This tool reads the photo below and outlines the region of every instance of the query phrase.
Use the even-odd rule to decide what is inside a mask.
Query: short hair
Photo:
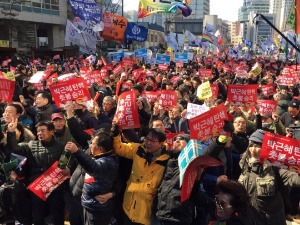
[[[161,130],[157,128],[150,128],[147,133],[146,136],[148,136],[150,134],[157,138],[159,142],[165,142],[166,138],[166,134]]]
[[[42,122],[38,122],[35,127],[37,128],[41,126],[46,126],[48,131],[54,131],[55,130],[54,123],[53,125],[52,121],[40,121]]]
[[[7,104],[6,104],[5,108],[9,106],[11,106],[15,108],[16,109],[16,113],[19,114],[25,113],[24,112],[24,108],[22,108],[19,104],[13,103],[9,103]]]
[[[113,137],[110,135],[111,134],[102,130],[98,132],[97,132],[94,137],[95,138],[97,138],[96,144],[98,147],[102,147],[105,151],[106,152],[107,152],[113,149]]]
[[[51,103],[52,103],[52,96],[49,92],[45,91],[39,91],[38,90],[37,95],[41,95],[41,97],[48,100],[48,104]]]
[[[108,101],[112,102],[113,105],[116,106],[116,102],[112,96],[105,96],[103,99],[103,101]]]
[[[153,128],[153,123],[156,121],[161,121],[163,124],[163,121],[162,120],[158,118],[155,118],[151,120],[149,126],[149,128]]]

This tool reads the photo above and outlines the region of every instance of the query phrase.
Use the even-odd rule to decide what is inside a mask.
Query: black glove
[[[224,124],[223,129],[224,131],[229,132],[232,134],[234,132],[234,128],[233,124],[229,121],[228,120],[224,120]]]
[[[112,132],[113,137],[116,137],[120,134],[119,127],[117,124],[113,124],[111,130],[111,134]]]

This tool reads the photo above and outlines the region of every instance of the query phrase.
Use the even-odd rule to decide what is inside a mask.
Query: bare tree
[[[101,7],[103,12],[107,11],[108,12],[113,13],[111,14],[116,14],[116,13],[121,11],[123,6],[122,5],[123,1],[121,0],[114,1],[110,0],[96,0],[96,3]]]

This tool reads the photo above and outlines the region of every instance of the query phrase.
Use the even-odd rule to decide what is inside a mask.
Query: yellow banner
[[[197,97],[201,100],[211,97],[212,97],[212,92],[209,81],[203,83],[198,87],[197,92]]]
[[[10,71],[6,73],[4,71],[3,73],[4,77],[9,80],[15,81],[15,77],[13,73],[13,72]]]
[[[0,40],[0,47],[9,47],[9,41],[7,40]]]

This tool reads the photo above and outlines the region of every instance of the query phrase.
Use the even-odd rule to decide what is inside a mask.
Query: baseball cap
[[[59,112],[60,113],[53,113],[51,116],[51,121],[53,121],[58,118],[60,119],[64,119],[64,117],[63,113]]]
[[[288,105],[290,107],[299,109],[299,105],[300,105],[298,100],[296,99],[294,99],[290,101]]]

